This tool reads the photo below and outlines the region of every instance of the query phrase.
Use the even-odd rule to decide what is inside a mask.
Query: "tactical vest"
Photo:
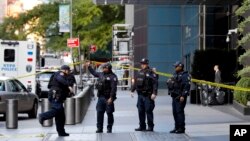
[[[56,74],[55,72],[51,78],[50,77],[51,81],[50,79],[51,82],[48,83],[51,83],[47,86],[50,87],[50,90],[48,95],[49,99],[54,99],[58,101],[63,102],[66,98],[67,97],[69,92],[68,87],[66,87],[60,84],[56,79],[57,76],[60,75],[60,72],[56,72]]]
[[[181,77],[180,79],[179,75],[174,75],[174,76],[170,78],[171,79],[167,81],[167,83],[168,91],[172,98],[173,97],[177,97],[181,95]]]
[[[102,76],[97,80],[96,87],[98,91],[99,95],[104,95],[109,97],[111,90],[111,80],[112,76],[111,75],[113,74],[106,74]]]
[[[169,91],[172,97],[177,97],[181,95],[184,90],[184,85],[182,81],[182,80],[184,76],[182,75],[184,75],[188,72],[182,72],[178,74],[176,74],[170,79],[172,79],[172,83],[169,83],[168,87],[169,89]]]
[[[137,88],[137,90],[141,91],[143,93],[152,94],[153,90],[153,81],[151,77],[150,79],[150,76],[152,72],[152,70],[151,69],[147,69],[143,71],[139,71],[138,75],[137,76],[136,82]]]

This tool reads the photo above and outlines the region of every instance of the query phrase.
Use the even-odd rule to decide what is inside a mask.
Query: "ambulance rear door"
[[[18,62],[17,64],[18,58],[18,49],[19,43],[20,42],[16,41],[0,40],[0,76],[4,76],[15,77],[18,75]]]
[[[35,93],[36,85],[36,80],[35,76],[36,70],[36,43],[32,41],[20,41],[18,59],[18,80],[21,81],[26,88],[31,88],[31,90],[34,94]]]

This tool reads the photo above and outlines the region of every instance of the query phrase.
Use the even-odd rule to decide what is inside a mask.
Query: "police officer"
[[[97,113],[97,129],[96,133],[101,133],[103,132],[103,128],[104,114],[106,110],[106,112],[108,119],[107,129],[107,133],[112,133],[112,127],[114,122],[114,118],[113,113],[115,111],[114,104],[114,100],[116,99],[117,83],[117,77],[112,71],[112,67],[110,63],[107,63],[103,65],[103,71],[101,72],[97,72],[90,66],[90,62],[86,62],[86,66],[88,66],[88,71],[89,69],[90,73],[96,77],[98,77],[98,81],[97,82],[96,87],[98,90],[98,94],[97,92],[98,99],[96,107]]]
[[[51,109],[47,112],[39,114],[39,120],[40,124],[43,124],[44,120],[51,119],[51,118],[55,117],[56,127],[57,131],[59,136],[69,136],[69,134],[65,132],[64,126],[65,124],[65,114],[63,104],[64,101],[69,94],[69,93],[73,91],[72,87],[70,87],[68,82],[67,79],[67,75],[68,75],[70,71],[70,67],[66,65],[62,65],[64,66],[61,66],[61,70],[53,74],[49,83],[50,89],[48,96],[49,100],[51,104]]]
[[[135,79],[134,85],[132,87],[131,91],[132,97],[135,90],[137,91],[138,95],[137,105],[139,117],[139,127],[134,130],[136,131],[153,131],[154,126],[153,115],[153,110],[155,106],[155,100],[157,93],[157,91],[158,81],[157,81],[155,73],[151,70],[148,64],[149,64],[149,60],[145,58],[144,58],[140,61],[141,65],[141,69],[136,76]],[[145,120],[147,116],[147,119],[148,127],[146,130],[146,125]]]
[[[159,74],[157,74],[157,71],[155,67],[153,68],[152,69],[152,70],[154,73],[155,78],[158,80],[159,78]]]
[[[185,118],[184,109],[186,104],[187,98],[188,94],[189,96],[190,86],[190,82],[191,78],[189,73],[186,71],[184,71],[184,64],[178,61],[174,64],[175,69],[175,73],[174,73],[172,78],[168,79],[167,83],[169,92],[172,98],[172,110],[175,123],[175,128],[169,133],[175,133],[179,134],[181,133],[185,133]]]

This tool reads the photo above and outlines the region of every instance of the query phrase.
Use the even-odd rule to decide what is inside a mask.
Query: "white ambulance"
[[[1,40],[0,38],[0,76],[5,76],[17,78],[20,81],[29,89],[31,89],[31,92],[35,93],[36,85],[36,79],[35,75],[36,71],[36,62],[37,50],[36,43],[31,41],[23,41],[5,40]]]

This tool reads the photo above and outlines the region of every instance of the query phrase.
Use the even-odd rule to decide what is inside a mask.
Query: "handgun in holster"
[[[52,99],[56,99],[57,91],[56,90],[52,90]]]

